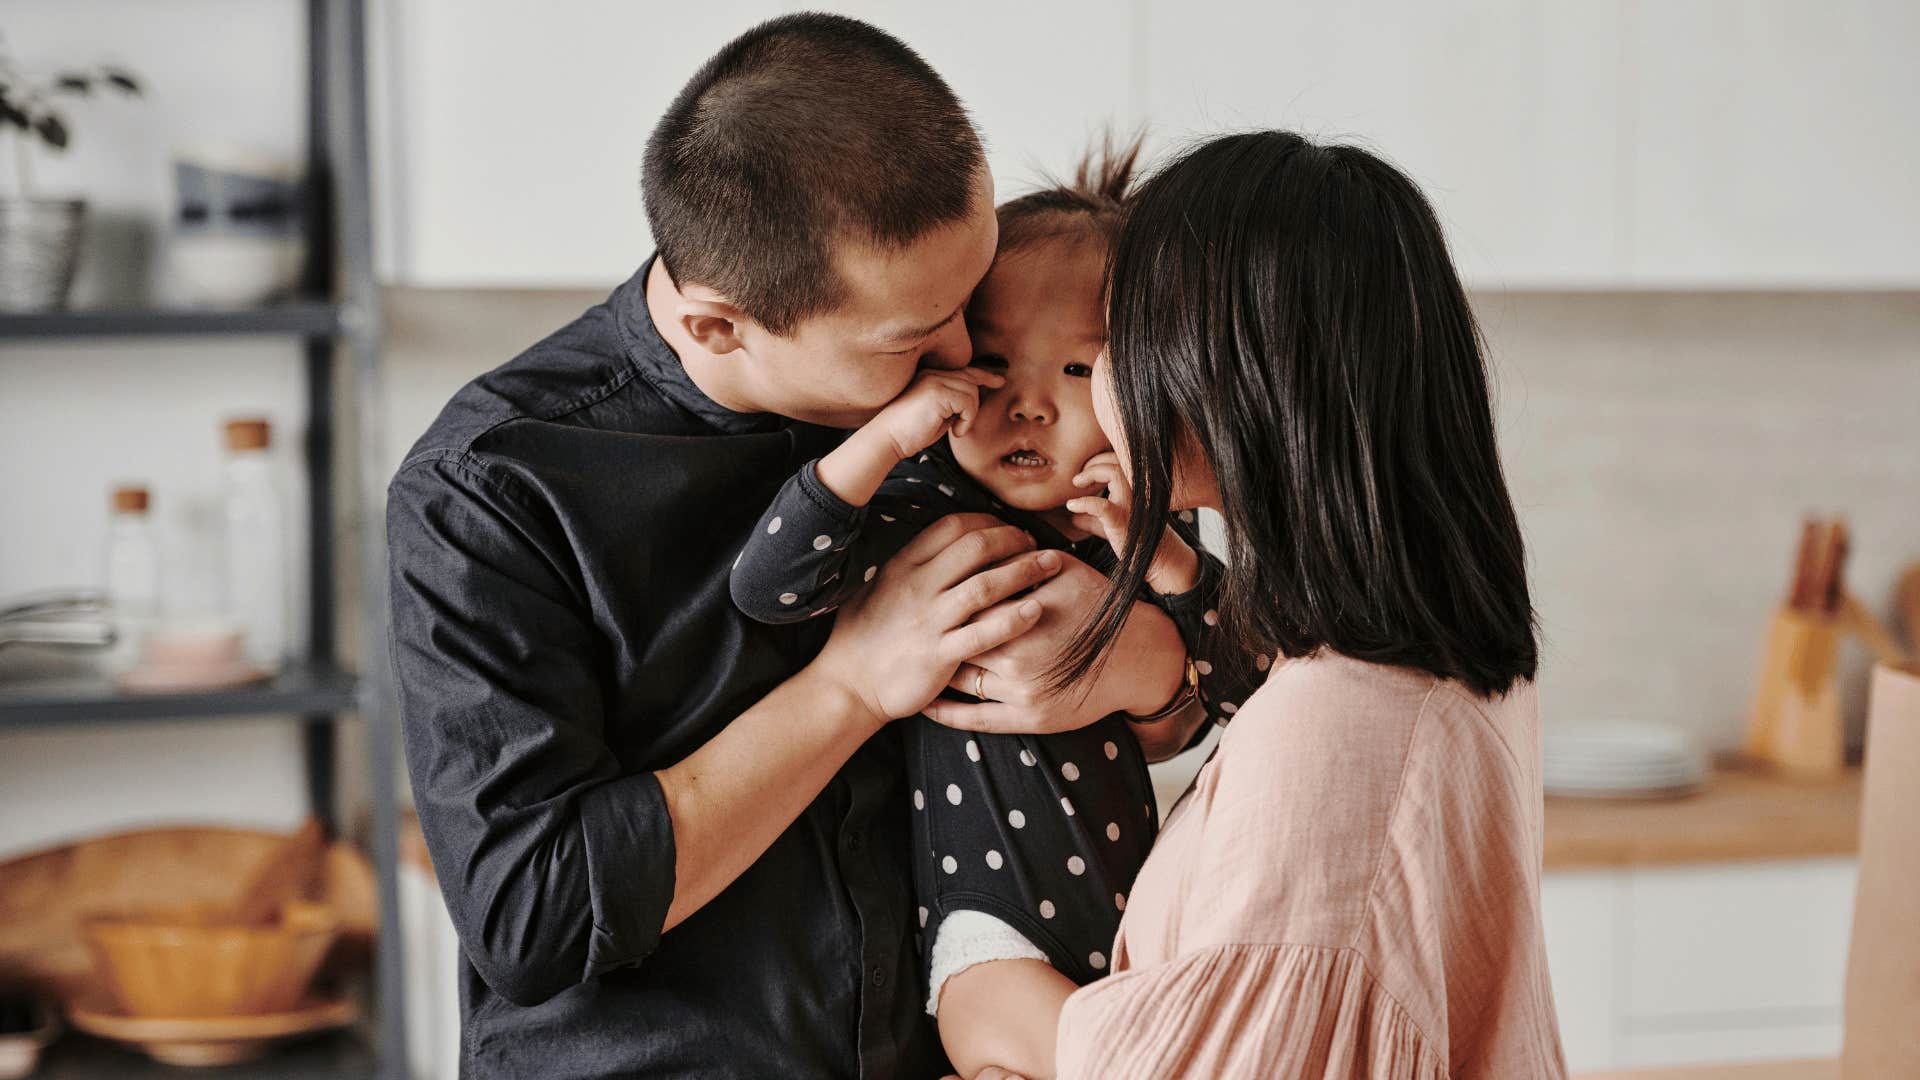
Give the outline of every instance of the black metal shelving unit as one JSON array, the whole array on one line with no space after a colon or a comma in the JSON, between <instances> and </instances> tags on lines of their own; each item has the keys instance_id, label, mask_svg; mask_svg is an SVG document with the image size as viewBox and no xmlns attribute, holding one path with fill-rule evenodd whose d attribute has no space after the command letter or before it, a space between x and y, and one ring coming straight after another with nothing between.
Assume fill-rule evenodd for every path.
<instances>
[{"instance_id":1,"label":"black metal shelving unit","mask_svg":"<svg viewBox=\"0 0 1920 1080\"><path fill-rule=\"evenodd\" d=\"M0 686L0 732L33 727L277 715L304 726L308 796L316 815L335 821L336 725L357 715L368 733L373 857L379 885L380 930L375 957L374 1046L351 1034L308 1040L252 1066L217 1070L227 1080L264 1076L404 1078L407 1070L397 873L398 759L391 680L385 654L385 549L380 529L361 524L348 551L335 549L335 436L345 417L336 407L336 377L344 361L361 435L355 498L371 507L385 483L375 445L381 401L381 330L372 256L365 0L307 0L309 55L307 267L297 298L249 309L100 309L0 315L0 341L107 337L252 336L290 337L304 344L307 420L304 450L311 535L308 565L308 652L264 684L217 692L144 695L117 694L105 680L68 679ZM50 1049L44 1076L184 1075L127 1052L70 1035ZM359 563L359 656L343 663L337 648L336 574L347 558Z\"/></svg>"}]
</instances>

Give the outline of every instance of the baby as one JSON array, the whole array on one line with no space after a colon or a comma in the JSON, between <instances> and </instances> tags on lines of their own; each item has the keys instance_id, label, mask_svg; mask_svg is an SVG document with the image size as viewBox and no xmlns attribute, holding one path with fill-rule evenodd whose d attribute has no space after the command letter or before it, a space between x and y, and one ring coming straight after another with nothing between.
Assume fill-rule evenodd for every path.
<instances>
[{"instance_id":1,"label":"baby","mask_svg":"<svg viewBox=\"0 0 1920 1080\"><path fill-rule=\"evenodd\" d=\"M875 576L879 566L924 528L951 512L986 512L1029 531L1041 547L1068 551L1102 572L1110 572L1127 527L1128 491L1091 406L1091 366L1104 346L1103 274L1138 147L1083 162L1074 183L1029 194L998 207L1000 241L993 265L969 302L966 317L976 356L966 370L925 370L894 402L784 486L735 564L730 584L735 604L757 621L783 623L824 615ZM929 1001L950 1058L968 1075L988 1063L1036 1077L1052 1074L1052 1031L1022 1032L1022 1002L1064 995L1103 974L1125 899L1158 827L1146 762L1123 714L1077 730L1040 736L970 734L915 717L901 723L911 790L914 871ZM1257 685L1258 673L1212 648L1218 563L1200 551L1190 515L1160 541L1146 597L1173 617L1193 658L1188 686L1156 719L1179 712L1197 695L1220 723ZM942 1011L941 994L949 978L968 968L968 1008ZM963 668L957 683L976 696L992 697L984 670Z\"/></svg>"}]
</instances>

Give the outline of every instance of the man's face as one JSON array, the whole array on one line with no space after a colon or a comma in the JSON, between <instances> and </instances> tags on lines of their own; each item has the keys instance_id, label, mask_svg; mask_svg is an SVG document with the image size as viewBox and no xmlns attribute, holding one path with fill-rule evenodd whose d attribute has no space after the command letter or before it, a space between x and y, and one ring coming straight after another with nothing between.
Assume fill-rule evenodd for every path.
<instances>
[{"instance_id":1,"label":"man's face","mask_svg":"<svg viewBox=\"0 0 1920 1080\"><path fill-rule=\"evenodd\" d=\"M834 258L848 297L836 310L807 318L788 335L774 335L757 326L742 326L742 338L755 367L761 405L769 410L808 422L847 429L863 424L903 390L922 366L955 369L966 366L973 355L963 316L967 300L991 264L997 240L991 179L983 169L974 204L964 218L929 232L904 249L888 252L843 242Z\"/></svg>"}]
</instances>

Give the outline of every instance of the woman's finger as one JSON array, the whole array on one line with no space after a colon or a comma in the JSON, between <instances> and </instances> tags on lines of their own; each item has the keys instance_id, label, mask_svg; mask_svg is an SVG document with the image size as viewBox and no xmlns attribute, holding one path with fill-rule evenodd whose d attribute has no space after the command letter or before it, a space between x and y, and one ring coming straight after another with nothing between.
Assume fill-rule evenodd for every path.
<instances>
[{"instance_id":1,"label":"woman's finger","mask_svg":"<svg viewBox=\"0 0 1920 1080\"><path fill-rule=\"evenodd\" d=\"M1042 713L1029 709L1023 709L1001 702L968 703L937 698L923 710L924 715L938 723L954 729L993 734L1042 733L1040 726Z\"/></svg>"},{"instance_id":2,"label":"woman's finger","mask_svg":"<svg viewBox=\"0 0 1920 1080\"><path fill-rule=\"evenodd\" d=\"M983 701L992 699L992 673L980 666L970 663L962 663L956 670L955 674L948 684L950 688Z\"/></svg>"}]
</instances>

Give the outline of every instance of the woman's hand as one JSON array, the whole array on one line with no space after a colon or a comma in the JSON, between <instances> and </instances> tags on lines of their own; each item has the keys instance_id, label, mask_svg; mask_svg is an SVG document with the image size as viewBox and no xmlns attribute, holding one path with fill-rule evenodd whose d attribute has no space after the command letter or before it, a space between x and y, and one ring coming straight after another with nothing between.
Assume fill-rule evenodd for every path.
<instances>
[{"instance_id":1,"label":"woman's hand","mask_svg":"<svg viewBox=\"0 0 1920 1080\"><path fill-rule=\"evenodd\" d=\"M1072 556L1055 552L1063 562L1058 572L1025 599L1043 605L1037 621L1016 637L974 655L955 670L948 686L986 700L978 704L939 699L920 710L937 722L965 730L1038 734L1077 729L1115 712L1146 714L1162 708L1179 691L1187 651L1171 618L1154 606L1136 601L1105 667L1084 683L1058 696L1048 694L1045 677L1107 590L1107 578Z\"/></svg>"},{"instance_id":2,"label":"woman's hand","mask_svg":"<svg viewBox=\"0 0 1920 1080\"><path fill-rule=\"evenodd\" d=\"M1079 487L1104 487L1107 494L1083 496L1070 500L1064 505L1073 515L1072 522L1076 528L1103 537L1117 554L1123 553L1130 523L1132 492L1115 452L1109 451L1093 457L1072 482ZM1161 595L1179 595L1194 588L1198 581L1199 559L1191 546L1170 527L1164 530L1147 573L1148 586Z\"/></svg>"},{"instance_id":3,"label":"woman's hand","mask_svg":"<svg viewBox=\"0 0 1920 1080\"><path fill-rule=\"evenodd\" d=\"M1017 596L1054 575L1067 559L1056 551L1035 551L1032 536L985 514L955 514L937 521L880 568L872 587L863 590L838 611L831 635L812 665L853 694L877 724L921 712L949 682L960 662L1014 640L1043 617L1043 602Z\"/></svg>"}]
</instances>

